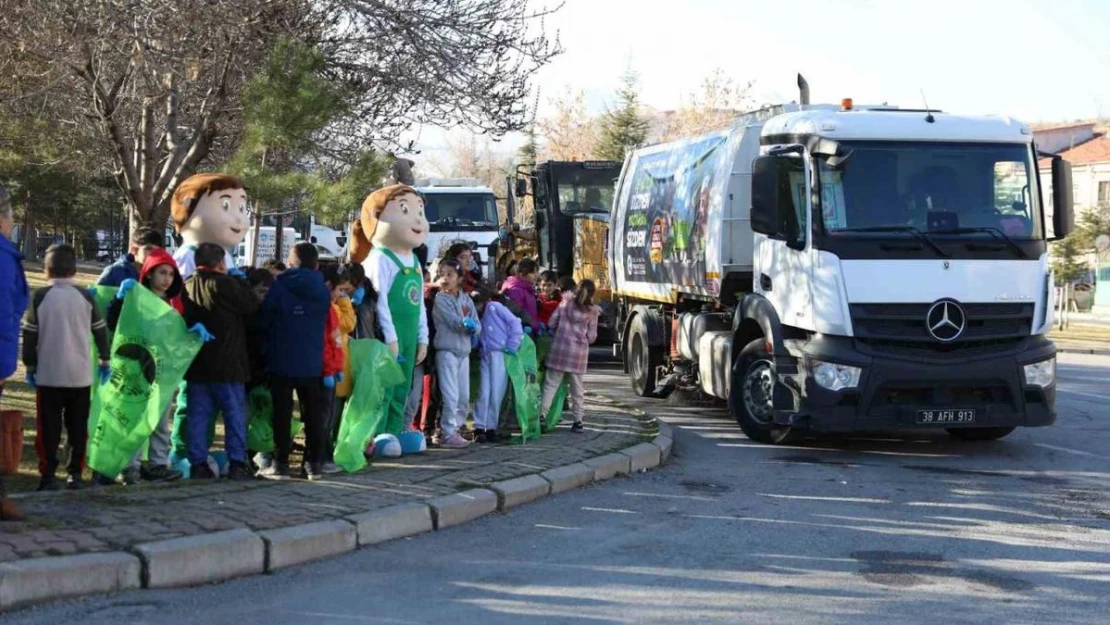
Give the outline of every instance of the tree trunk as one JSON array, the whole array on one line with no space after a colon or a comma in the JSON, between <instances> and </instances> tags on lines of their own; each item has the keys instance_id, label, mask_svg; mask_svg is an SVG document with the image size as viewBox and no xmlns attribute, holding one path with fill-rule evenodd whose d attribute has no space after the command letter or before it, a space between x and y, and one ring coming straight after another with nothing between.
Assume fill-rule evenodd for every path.
<instances>
[{"instance_id":1,"label":"tree trunk","mask_svg":"<svg viewBox=\"0 0 1110 625\"><path fill-rule=\"evenodd\" d=\"M23 204L24 208L24 221L23 234L21 244L21 251L24 256L30 258L35 258L37 254L37 234L34 221L35 212L32 208L33 204L31 193L25 193Z\"/></svg>"}]
</instances>

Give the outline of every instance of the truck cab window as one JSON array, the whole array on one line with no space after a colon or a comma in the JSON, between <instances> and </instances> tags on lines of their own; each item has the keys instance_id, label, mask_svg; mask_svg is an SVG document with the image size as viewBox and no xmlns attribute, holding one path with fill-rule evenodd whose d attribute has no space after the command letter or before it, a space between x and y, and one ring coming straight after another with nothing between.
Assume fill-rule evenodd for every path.
<instances>
[{"instance_id":1,"label":"truck cab window","mask_svg":"<svg viewBox=\"0 0 1110 625\"><path fill-rule=\"evenodd\" d=\"M806 182L806 174L802 159L795 157L784 157L777 160L778 170L777 179L779 188L778 233L776 237L799 247L804 246L806 238L805 217L807 203Z\"/></svg>"}]
</instances>

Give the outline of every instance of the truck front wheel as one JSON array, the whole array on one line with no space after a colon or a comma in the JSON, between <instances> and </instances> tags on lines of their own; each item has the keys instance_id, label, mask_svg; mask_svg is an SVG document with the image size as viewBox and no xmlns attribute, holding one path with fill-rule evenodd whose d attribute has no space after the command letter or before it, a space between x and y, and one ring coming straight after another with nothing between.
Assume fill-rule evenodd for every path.
<instances>
[{"instance_id":1,"label":"truck front wheel","mask_svg":"<svg viewBox=\"0 0 1110 625\"><path fill-rule=\"evenodd\" d=\"M954 438L959 440L970 441L988 441L1000 439L1006 436L1016 429L1013 427L989 427L985 428L955 428L947 429L948 434Z\"/></svg>"},{"instance_id":2,"label":"truck front wheel","mask_svg":"<svg viewBox=\"0 0 1110 625\"><path fill-rule=\"evenodd\" d=\"M744 348L734 362L729 395L729 410L747 437L758 442L772 444L785 444L796 441L801 437L801 433L788 426L774 425L773 392L777 378L774 363L765 349L766 340L761 338L752 341Z\"/></svg>"},{"instance_id":3,"label":"truck front wheel","mask_svg":"<svg viewBox=\"0 0 1110 625\"><path fill-rule=\"evenodd\" d=\"M655 390L657 383L657 368L662 365L662 355L660 349L651 347L648 342L647 328L641 316L637 315L633 319L626 339L628 343L627 349L628 369L634 392L641 397L655 397Z\"/></svg>"}]
</instances>

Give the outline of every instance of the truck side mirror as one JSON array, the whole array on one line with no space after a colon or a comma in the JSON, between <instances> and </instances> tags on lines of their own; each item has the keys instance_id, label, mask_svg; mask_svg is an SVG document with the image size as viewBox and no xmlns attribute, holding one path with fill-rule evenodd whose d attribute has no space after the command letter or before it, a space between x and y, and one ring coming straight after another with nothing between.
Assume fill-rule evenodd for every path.
<instances>
[{"instance_id":1,"label":"truck side mirror","mask_svg":"<svg viewBox=\"0 0 1110 625\"><path fill-rule=\"evenodd\" d=\"M779 204L778 193L779 189L778 180L778 158L774 156L764 156L756 159L753 164L752 174L750 224L752 231L771 236L778 234L778 220L777 216Z\"/></svg>"},{"instance_id":2,"label":"truck side mirror","mask_svg":"<svg viewBox=\"0 0 1110 625\"><path fill-rule=\"evenodd\" d=\"M1051 165L1051 170L1053 201L1053 225L1054 231L1053 236L1050 240L1054 241L1062 239L1072 232L1074 225L1074 212L1071 164L1059 156L1054 156Z\"/></svg>"},{"instance_id":3,"label":"truck side mirror","mask_svg":"<svg viewBox=\"0 0 1110 625\"><path fill-rule=\"evenodd\" d=\"M523 178L517 178L515 182L515 186L514 195L519 198L524 198L527 194L527 181Z\"/></svg>"}]
</instances>

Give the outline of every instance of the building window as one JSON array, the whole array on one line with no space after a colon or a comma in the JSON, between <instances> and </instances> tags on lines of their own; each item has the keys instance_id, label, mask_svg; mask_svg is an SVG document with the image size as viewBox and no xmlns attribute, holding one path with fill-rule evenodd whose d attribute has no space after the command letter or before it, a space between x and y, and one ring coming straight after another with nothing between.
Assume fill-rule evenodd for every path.
<instances>
[{"instance_id":1,"label":"building window","mask_svg":"<svg viewBox=\"0 0 1110 625\"><path fill-rule=\"evenodd\" d=\"M1110 181L1098 181L1098 188L1097 205L1110 205Z\"/></svg>"}]
</instances>

